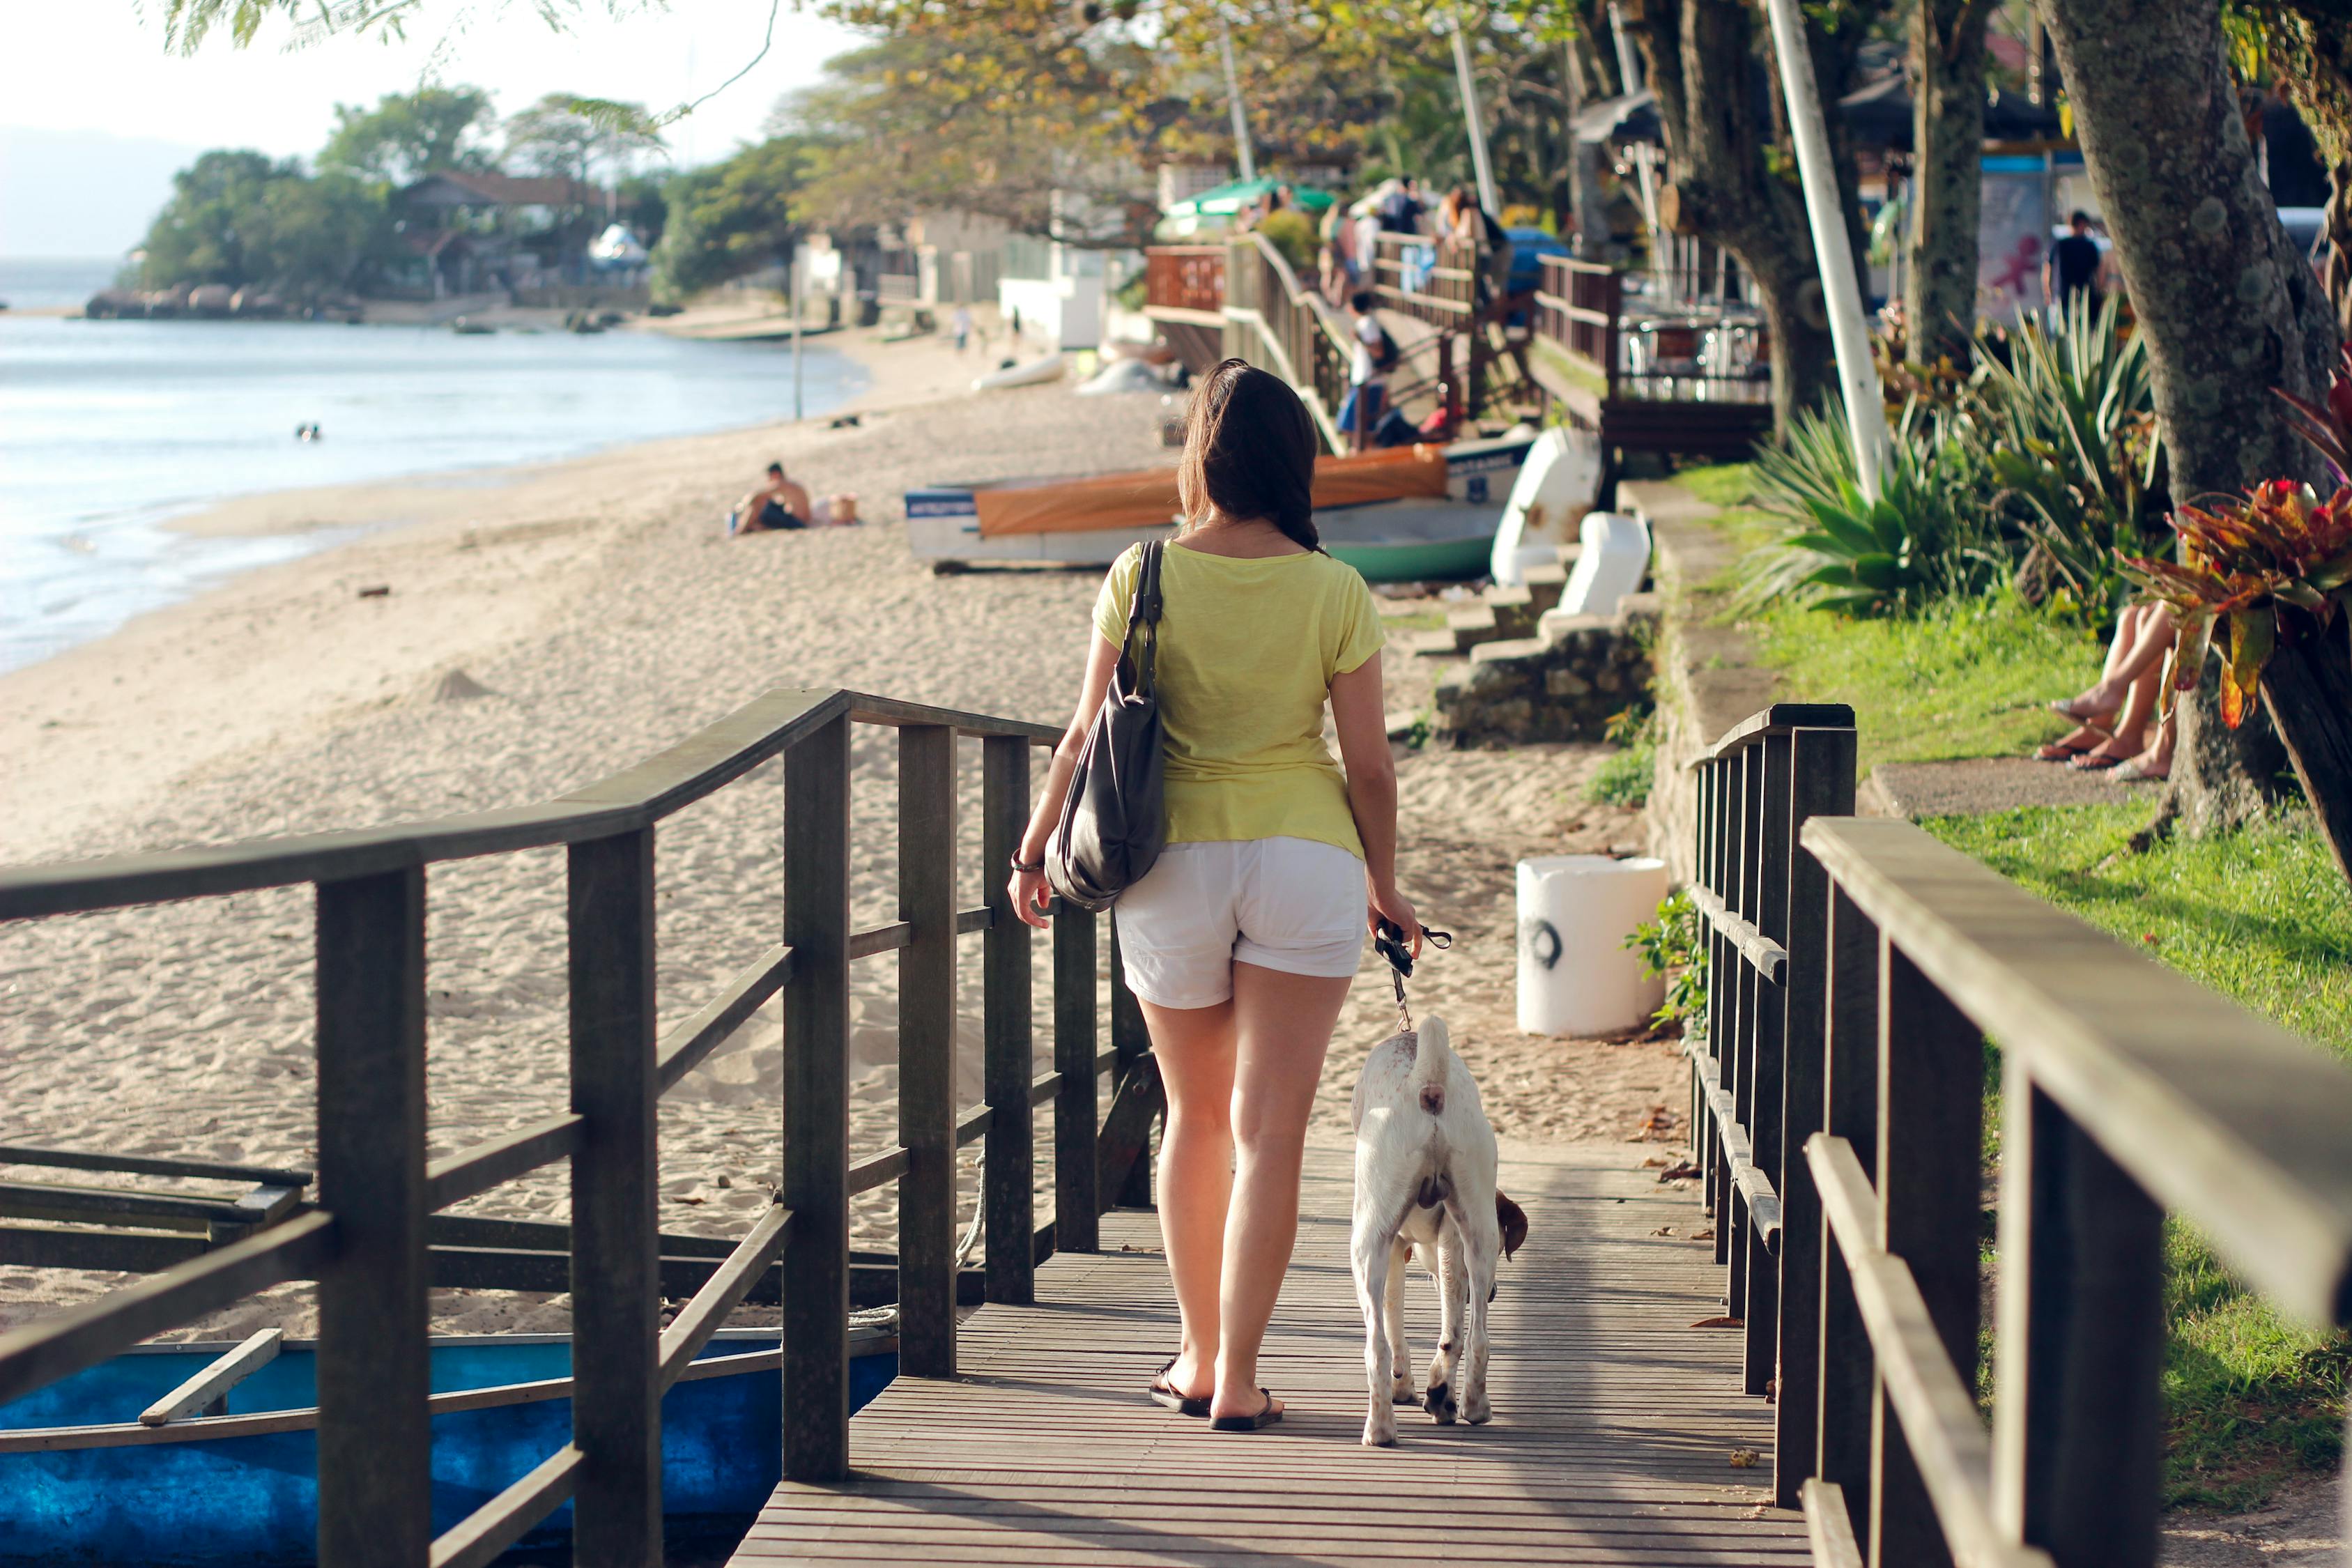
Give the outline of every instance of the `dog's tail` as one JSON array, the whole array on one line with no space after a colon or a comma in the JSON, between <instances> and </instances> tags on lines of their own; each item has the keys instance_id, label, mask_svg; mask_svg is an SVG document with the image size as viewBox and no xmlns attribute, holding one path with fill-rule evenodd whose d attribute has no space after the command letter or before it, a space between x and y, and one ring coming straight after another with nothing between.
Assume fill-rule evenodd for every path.
<instances>
[{"instance_id":1,"label":"dog's tail","mask_svg":"<svg viewBox=\"0 0 2352 1568\"><path fill-rule=\"evenodd\" d=\"M1445 1087L1453 1058L1446 1026L1443 1019L1433 1016L1423 1018L1417 1032L1414 1058L1409 1085L1423 1110L1433 1116L1444 1113Z\"/></svg>"}]
</instances>

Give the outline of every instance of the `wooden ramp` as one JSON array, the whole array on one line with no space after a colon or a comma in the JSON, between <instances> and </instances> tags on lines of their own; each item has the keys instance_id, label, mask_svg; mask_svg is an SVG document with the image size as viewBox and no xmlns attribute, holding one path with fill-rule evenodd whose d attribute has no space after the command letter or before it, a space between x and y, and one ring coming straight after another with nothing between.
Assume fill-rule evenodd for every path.
<instances>
[{"instance_id":1,"label":"wooden ramp","mask_svg":"<svg viewBox=\"0 0 2352 1568\"><path fill-rule=\"evenodd\" d=\"M1346 1260L1351 1162L1345 1147L1309 1150L1297 1251L1261 1363L1262 1379L1288 1401L1286 1419L1262 1434L1218 1434L1146 1401L1140 1390L1174 1345L1174 1312L1151 1214L1124 1210L1104 1217L1102 1253L1055 1255L1038 1272L1034 1307L985 1306L962 1326L956 1381L898 1380L850 1423L855 1479L839 1486L781 1486L732 1561L740 1565L798 1562L1253 1565L1397 1563L1792 1564L1807 1560L1801 1519L1760 1506L1770 1479L1770 1406L1739 1392L1739 1335L1690 1324L1722 1312L1711 1247L1682 1239L1705 1223L1689 1194L1661 1189L1623 1144L1525 1151L1504 1163L1503 1185L1530 1214L1529 1244L1505 1268L1494 1309L1493 1423L1443 1428L1416 1409L1400 1409L1396 1448L1364 1449L1363 1332ZM1406 1301L1416 1362L1426 1367L1437 1312L1428 1279L1414 1272ZM1757 1454L1753 1469L1732 1464L1741 1447Z\"/></svg>"}]
</instances>

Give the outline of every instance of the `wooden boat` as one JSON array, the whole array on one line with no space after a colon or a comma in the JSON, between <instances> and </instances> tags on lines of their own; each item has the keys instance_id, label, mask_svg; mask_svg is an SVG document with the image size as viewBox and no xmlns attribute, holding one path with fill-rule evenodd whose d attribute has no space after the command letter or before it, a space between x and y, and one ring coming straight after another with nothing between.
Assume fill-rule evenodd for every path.
<instances>
[{"instance_id":1,"label":"wooden boat","mask_svg":"<svg viewBox=\"0 0 2352 1568\"><path fill-rule=\"evenodd\" d=\"M1065 356L1057 352L1036 359L984 374L975 378L971 384L974 392L1049 383L1059 380L1065 373Z\"/></svg>"},{"instance_id":2,"label":"wooden boat","mask_svg":"<svg viewBox=\"0 0 2352 1568\"><path fill-rule=\"evenodd\" d=\"M1399 447L1318 458L1316 480L1316 523L1338 554L1376 582L1483 575L1504 502L1536 437L1525 432L1436 447ZM1178 506L1174 468L1171 467L1089 478L928 486L905 493L909 547L942 573L989 561L1106 566L1130 544L1171 534ZM1470 552L1474 537L1486 554Z\"/></svg>"},{"instance_id":3,"label":"wooden boat","mask_svg":"<svg viewBox=\"0 0 2352 1568\"><path fill-rule=\"evenodd\" d=\"M316 1415L312 1344L288 1340L282 1352L227 1391L225 1413L142 1426L139 1414L234 1348L218 1342L142 1346L0 1409L0 1564L124 1568L289 1568L316 1561ZM434 1530L446 1530L571 1440L570 1339L560 1335L438 1336L431 1345ZM720 1331L663 1398L665 1527L674 1540L738 1527L765 1501L781 1476L781 1360L775 1330ZM896 1331L853 1326L850 1407L860 1408L897 1374ZM569 1539L572 1510L567 1503L520 1544L555 1547Z\"/></svg>"}]
</instances>

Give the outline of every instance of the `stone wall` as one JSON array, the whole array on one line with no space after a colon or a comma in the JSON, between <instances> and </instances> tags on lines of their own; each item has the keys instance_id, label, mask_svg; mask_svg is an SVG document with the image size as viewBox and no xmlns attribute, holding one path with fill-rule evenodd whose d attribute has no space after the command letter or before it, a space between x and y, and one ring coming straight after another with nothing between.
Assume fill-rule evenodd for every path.
<instances>
[{"instance_id":1,"label":"stone wall","mask_svg":"<svg viewBox=\"0 0 2352 1568\"><path fill-rule=\"evenodd\" d=\"M1535 637L1486 641L1472 648L1467 668L1436 687L1436 735L1455 746L1502 745L1529 742L1598 741L1615 714L1643 698L1651 679L1651 651L1660 614L1654 595L1628 595L1614 616L1571 616L1554 610L1540 616Z\"/></svg>"}]
</instances>

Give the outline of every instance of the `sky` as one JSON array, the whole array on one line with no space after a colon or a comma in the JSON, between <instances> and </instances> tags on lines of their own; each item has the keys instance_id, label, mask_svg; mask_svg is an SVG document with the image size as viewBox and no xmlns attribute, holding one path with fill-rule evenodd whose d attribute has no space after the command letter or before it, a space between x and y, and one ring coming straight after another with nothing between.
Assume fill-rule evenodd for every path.
<instances>
[{"instance_id":1,"label":"sky","mask_svg":"<svg viewBox=\"0 0 2352 1568\"><path fill-rule=\"evenodd\" d=\"M404 44L341 37L289 53L289 28L278 22L243 51L219 32L193 58L165 52L154 0L6 1L5 47L0 49L0 258L112 256L135 244L169 192L169 175L205 147L252 147L276 156L310 155L327 137L335 103L373 102L384 92L413 89L431 68L442 81L488 88L500 112L513 112L551 90L635 100L662 110L717 87L756 57L770 13L766 0L682 0L631 5L623 18L609 16L607 0L583 0L567 35L550 31L531 0L421 0ZM779 96L816 80L824 61L855 44L855 37L783 0L771 52L740 81L671 129L672 160L682 167L720 157L759 131Z\"/></svg>"}]
</instances>

